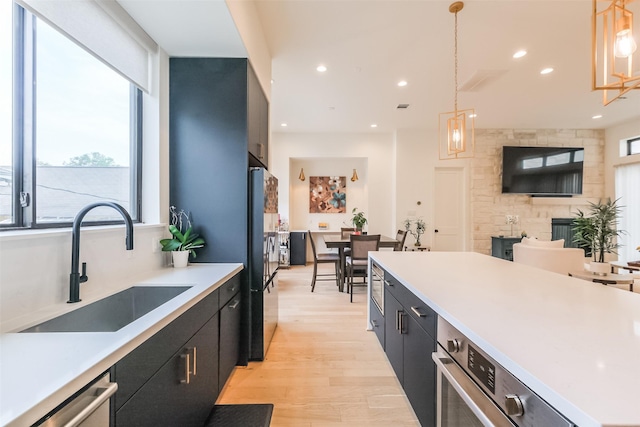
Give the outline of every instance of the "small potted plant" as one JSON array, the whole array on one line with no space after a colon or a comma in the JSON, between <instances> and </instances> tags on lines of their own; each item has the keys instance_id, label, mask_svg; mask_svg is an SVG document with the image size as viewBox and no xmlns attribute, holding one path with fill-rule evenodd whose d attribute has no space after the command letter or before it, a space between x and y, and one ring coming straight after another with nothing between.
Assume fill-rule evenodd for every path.
<instances>
[{"instance_id":1,"label":"small potted plant","mask_svg":"<svg viewBox=\"0 0 640 427\"><path fill-rule=\"evenodd\" d=\"M189 255L196 259L196 249L203 247L205 243L204 239L194 232L189 215L183 210L179 210L174 206L170 206L171 219L171 223L168 227L172 237L160 240L162 247L162 251L170 251L172 254L173 266L177 268L187 266Z\"/></svg>"},{"instance_id":2,"label":"small potted plant","mask_svg":"<svg viewBox=\"0 0 640 427\"><path fill-rule=\"evenodd\" d=\"M356 229L356 233L359 234L361 233L364 226L367 222L367 220L363 212L356 212L358 208L354 208L352 211L353 216L352 217L351 221L354 226Z\"/></svg>"},{"instance_id":3,"label":"small potted plant","mask_svg":"<svg viewBox=\"0 0 640 427\"><path fill-rule=\"evenodd\" d=\"M404 224L405 230L413 236L414 236L415 240L414 246L420 246L421 244L420 239L421 235L425 232L426 228L426 224L423 219L419 218L413 221L410 219L405 219ZM414 226L414 229L411 227Z\"/></svg>"},{"instance_id":4,"label":"small potted plant","mask_svg":"<svg viewBox=\"0 0 640 427\"><path fill-rule=\"evenodd\" d=\"M573 219L574 242L584 248L590 248L593 259L590 264L590 270L595 274L606 275L610 270L609 262L605 262L605 253L615 253L619 245L615 239L625 232L622 230L617 230L618 217L620 214L620 207L616 205L618 200L612 201L610 199L606 202L591 203L588 214L578 209L577 216Z\"/></svg>"}]
</instances>

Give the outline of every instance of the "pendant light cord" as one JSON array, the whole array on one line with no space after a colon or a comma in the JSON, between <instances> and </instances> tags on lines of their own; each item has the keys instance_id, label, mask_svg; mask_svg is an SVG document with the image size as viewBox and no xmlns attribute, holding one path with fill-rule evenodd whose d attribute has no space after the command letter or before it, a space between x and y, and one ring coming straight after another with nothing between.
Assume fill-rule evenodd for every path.
<instances>
[{"instance_id":1,"label":"pendant light cord","mask_svg":"<svg viewBox=\"0 0 640 427\"><path fill-rule=\"evenodd\" d=\"M458 29L457 10L454 15L454 110L456 118L458 109L457 100L458 75Z\"/></svg>"}]
</instances>

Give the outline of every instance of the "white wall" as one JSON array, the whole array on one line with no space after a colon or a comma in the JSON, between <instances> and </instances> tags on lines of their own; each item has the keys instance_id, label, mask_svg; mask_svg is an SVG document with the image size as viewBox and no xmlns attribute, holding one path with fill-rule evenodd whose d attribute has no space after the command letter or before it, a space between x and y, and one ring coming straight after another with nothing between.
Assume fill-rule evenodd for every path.
<instances>
[{"instance_id":1,"label":"white wall","mask_svg":"<svg viewBox=\"0 0 640 427\"><path fill-rule=\"evenodd\" d=\"M308 228L310 221L317 226L317 222L328 222L337 226L350 216L346 214L324 214L321 219L334 215L339 219L318 220L316 214L304 217L297 197L297 192L304 193L304 186L297 179L300 170L290 170L291 163L298 164L302 162L308 165L305 169L305 175L328 175L331 170L348 177L347 212L356 207L364 212L369 222L368 229L369 233L395 234L394 212L395 208L395 161L394 136L388 133L336 134L323 133L309 134L283 133L273 133L270 151L271 171L279 180L279 210L282 218L292 218L292 213L296 213L296 226ZM353 167L348 159L353 159L355 164L366 165L360 178L355 184L350 181ZM334 158L347 158L340 165L332 166L328 160ZM353 188L356 202L352 205L349 200L351 188ZM307 190L303 200L308 203L308 179L305 183ZM289 194L292 188L296 193L295 201Z\"/></svg>"}]
</instances>

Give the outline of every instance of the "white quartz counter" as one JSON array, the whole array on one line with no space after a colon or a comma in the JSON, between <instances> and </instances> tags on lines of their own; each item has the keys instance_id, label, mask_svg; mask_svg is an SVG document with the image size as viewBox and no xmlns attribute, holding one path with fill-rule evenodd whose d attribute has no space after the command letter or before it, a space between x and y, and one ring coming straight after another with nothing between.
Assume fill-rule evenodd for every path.
<instances>
[{"instance_id":1,"label":"white quartz counter","mask_svg":"<svg viewBox=\"0 0 640 427\"><path fill-rule=\"evenodd\" d=\"M380 252L370 254L372 258L443 317L570 420L581 427L600 426L640 426L640 295L475 253L419 252Z\"/></svg>"},{"instance_id":2,"label":"white quartz counter","mask_svg":"<svg viewBox=\"0 0 640 427\"><path fill-rule=\"evenodd\" d=\"M241 270L243 264L196 264L182 269L167 269L129 283L122 283L120 290L135 285L188 285L192 287L139 319L115 332L87 333L4 333L0 335L0 426L28 426L35 422L75 392L98 376L143 342L198 302ZM59 312L69 311L70 305L64 304L57 308ZM77 308L92 302L84 299Z\"/></svg>"}]
</instances>

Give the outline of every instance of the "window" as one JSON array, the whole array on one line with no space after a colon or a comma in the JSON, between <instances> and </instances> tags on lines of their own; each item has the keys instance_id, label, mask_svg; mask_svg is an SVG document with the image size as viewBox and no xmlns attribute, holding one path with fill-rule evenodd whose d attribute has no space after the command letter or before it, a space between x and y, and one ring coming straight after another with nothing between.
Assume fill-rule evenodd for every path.
<instances>
[{"instance_id":1,"label":"window","mask_svg":"<svg viewBox=\"0 0 640 427\"><path fill-rule=\"evenodd\" d=\"M83 206L98 201L118 202L128 211L134 220L139 220L141 147L141 91L126 79L42 20L16 5L17 31L13 36L22 42L14 53L14 61L24 66L15 68L23 70L16 82L36 81L32 88L24 84L16 98L25 102L13 102L13 114L19 116L23 124L13 140L13 151L22 154L19 169L10 165L5 168L15 181L13 194L7 196L13 208L13 216L3 217L4 224L20 227L43 227L68 225ZM122 220L114 209L92 209L85 220L103 223ZM6 164L4 151L9 151L2 145L2 165ZM5 192L0 188L4 211ZM4 166L0 170L0 181L5 170Z\"/></svg>"},{"instance_id":2,"label":"window","mask_svg":"<svg viewBox=\"0 0 640 427\"><path fill-rule=\"evenodd\" d=\"M640 218L640 191L638 191L638 184L640 181L640 163L634 163L617 166L615 170L615 187L616 199L621 199L618 204L621 208L621 215L618 227L626 232L617 239L621 246L618 250L619 259L623 261L635 261L640 259L640 254L636 249L640 244L640 223L637 218Z\"/></svg>"},{"instance_id":3,"label":"window","mask_svg":"<svg viewBox=\"0 0 640 427\"><path fill-rule=\"evenodd\" d=\"M627 155L631 155L640 154L640 137L637 138L628 140L627 143Z\"/></svg>"},{"instance_id":4,"label":"window","mask_svg":"<svg viewBox=\"0 0 640 427\"><path fill-rule=\"evenodd\" d=\"M14 223L13 210L13 179L12 174L13 168L12 127L12 101L12 14L13 6L11 1L1 1L0 6L0 223Z\"/></svg>"}]
</instances>

